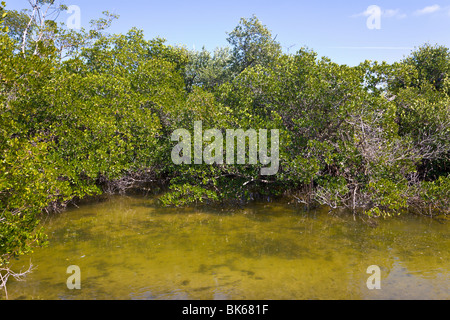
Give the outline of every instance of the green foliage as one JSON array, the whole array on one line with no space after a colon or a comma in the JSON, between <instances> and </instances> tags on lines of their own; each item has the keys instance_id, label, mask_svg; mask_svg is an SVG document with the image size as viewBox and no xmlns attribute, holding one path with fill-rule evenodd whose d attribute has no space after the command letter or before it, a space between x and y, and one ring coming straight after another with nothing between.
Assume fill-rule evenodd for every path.
<instances>
[{"instance_id":1,"label":"green foliage","mask_svg":"<svg viewBox=\"0 0 450 320\"><path fill-rule=\"evenodd\" d=\"M5 18L8 18L8 11L7 13L5 9L6 5L6 4L3 0L0 4L0 27L1 27L0 31L3 32L8 32L9 30L8 26L3 26Z\"/></svg>"},{"instance_id":2,"label":"green foliage","mask_svg":"<svg viewBox=\"0 0 450 320\"><path fill-rule=\"evenodd\" d=\"M411 66L417 70L417 77L412 79L411 86L422 88L427 84L434 86L436 90L444 90L448 92L448 86L446 84L450 75L450 49L443 46L426 44L416 50L402 62L405 64Z\"/></svg>"},{"instance_id":3,"label":"green foliage","mask_svg":"<svg viewBox=\"0 0 450 320\"><path fill-rule=\"evenodd\" d=\"M45 243L45 237L38 225L37 215L41 209L49 204L47 193L52 193L51 176L53 172L50 168L44 168L46 162L43 157L46 146L38 142L27 142L16 138L5 143L1 158L0 169L0 266L7 264L11 258L31 252L33 247Z\"/></svg>"},{"instance_id":4,"label":"green foliage","mask_svg":"<svg viewBox=\"0 0 450 320\"><path fill-rule=\"evenodd\" d=\"M272 63L281 53L281 46L272 37L271 33L259 20L255 15L249 19L242 18L238 26L233 31L229 33L227 40L232 47L232 57L233 55L232 67L233 71L238 74L247 68L258 65L266 66Z\"/></svg>"},{"instance_id":5,"label":"green foliage","mask_svg":"<svg viewBox=\"0 0 450 320\"><path fill-rule=\"evenodd\" d=\"M369 183L368 188L369 192L372 196L371 198L374 203L373 207L366 213L370 216L381 216L388 217L395 213L399 215L407 208L407 181L398 182L388 179L380 179L380 180Z\"/></svg>"},{"instance_id":6,"label":"green foliage","mask_svg":"<svg viewBox=\"0 0 450 320\"><path fill-rule=\"evenodd\" d=\"M432 216L440 214L450 214L450 175L445 176L447 177L442 176L438 179L434 181L423 181L420 185L416 187L417 193L411 200L412 207L420 213Z\"/></svg>"},{"instance_id":7,"label":"green foliage","mask_svg":"<svg viewBox=\"0 0 450 320\"><path fill-rule=\"evenodd\" d=\"M229 48L220 48L215 50L214 55L211 55L210 52L203 48L200 52L193 51L189 53L189 59L185 71L185 75L186 91L191 92L194 86L202 88L209 91L213 91L219 86L230 80L232 75L231 68L231 56Z\"/></svg>"},{"instance_id":8,"label":"green foliage","mask_svg":"<svg viewBox=\"0 0 450 320\"><path fill-rule=\"evenodd\" d=\"M449 93L450 52L448 48L441 46L425 44L396 66L389 89L395 97L394 102L397 108L397 121L399 128L399 134L403 140L407 140L411 142L420 159L417 169L421 179L430 180L435 180L442 176L448 176L450 164L450 110L449 106L450 100Z\"/></svg>"},{"instance_id":9,"label":"green foliage","mask_svg":"<svg viewBox=\"0 0 450 320\"><path fill-rule=\"evenodd\" d=\"M160 199L164 205L179 206L183 206L194 203L196 204L205 202L206 201L217 201L218 197L215 192L198 186L194 186L189 184L185 184L183 185L176 185L171 188L172 192L163 195Z\"/></svg>"},{"instance_id":10,"label":"green foliage","mask_svg":"<svg viewBox=\"0 0 450 320\"><path fill-rule=\"evenodd\" d=\"M22 41L23 34L25 30L30 19L26 11L24 10L20 11L14 10L8 10L5 19L5 24L8 29L8 36L18 42Z\"/></svg>"},{"instance_id":11,"label":"green foliage","mask_svg":"<svg viewBox=\"0 0 450 320\"><path fill-rule=\"evenodd\" d=\"M72 200L100 193L115 183L121 192L143 184L154 186L154 180L170 190L160 198L162 204L168 206L227 203L242 204L254 199L280 196L288 193L306 204L316 203L386 217L411 210L431 215L441 212L448 213L450 130L448 76L450 61L448 48L426 45L415 51L402 62L391 64L366 61L355 67L337 64L304 47L295 54L284 54L268 29L255 17L243 19L227 38L232 48L217 49L213 54L205 50L198 52L167 45L163 39L146 40L142 31L134 28L125 34L108 35L105 30L117 17L107 12L103 18L92 22L91 30L69 30L51 20L44 24L31 24L24 44L23 37L28 21L24 12L10 11L5 18L3 2L0 13L9 29L0 34L0 212L0 267L16 256L30 252L34 246L45 244L45 236L39 226L41 212L66 204ZM170 157L174 144L170 139L172 131L182 128L193 131L194 121L202 121L203 130L217 129L224 133L228 129L280 129L280 166L277 176L261 176L262 164L174 165Z\"/></svg>"},{"instance_id":12,"label":"green foliage","mask_svg":"<svg viewBox=\"0 0 450 320\"><path fill-rule=\"evenodd\" d=\"M82 32L70 35L84 45L68 52L65 60L61 61L61 49L53 46L69 34L62 32L54 32L52 41L40 46L39 55L27 50L24 57L18 50L18 42L11 36L1 35L4 48L1 52L0 78L1 168L0 203L1 265L15 256L29 252L33 245L42 244L44 237L37 227L41 210L65 205L70 200L100 193L101 189L100 181L119 179L128 173L156 165L165 149L161 148L162 126L159 116L165 116L184 100L182 76L178 70L186 57L178 50L165 46L161 40L145 41L141 31L133 29L127 35L91 37L91 32Z\"/></svg>"}]
</instances>

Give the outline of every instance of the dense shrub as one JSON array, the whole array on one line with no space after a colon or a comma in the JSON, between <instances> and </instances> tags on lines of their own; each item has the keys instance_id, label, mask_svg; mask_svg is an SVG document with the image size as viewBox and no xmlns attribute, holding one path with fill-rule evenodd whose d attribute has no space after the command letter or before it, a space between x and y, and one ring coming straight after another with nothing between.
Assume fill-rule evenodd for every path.
<instances>
[{"instance_id":1,"label":"dense shrub","mask_svg":"<svg viewBox=\"0 0 450 320\"><path fill-rule=\"evenodd\" d=\"M107 35L103 31L115 17L107 13L90 31L72 31L48 22L44 25L30 24L29 38L20 37L27 16L14 10L8 20L9 29L2 25L0 44L0 267L6 266L11 258L31 251L34 246L45 243L45 234L38 228L39 212L65 206L71 200L106 192L124 192L133 188L167 187L168 191L160 200L165 205L187 205L193 203L245 203L253 199L289 195L308 205L321 204L376 216L388 216L410 211L431 215L449 212L450 155L449 49L441 46L423 45L402 61L392 64L366 61L355 67L337 64L305 48L294 54L283 54L267 28L255 17L243 19L229 35L230 49L219 49L212 55L205 51L197 52L166 45L163 39L145 40L142 30L131 29L127 34ZM279 168L277 175L261 176L261 164L174 165L170 157L175 144L170 137L174 130L184 128L193 133L195 121L202 121L204 129L217 129L224 134L227 129L280 129Z\"/></svg>"}]
</instances>

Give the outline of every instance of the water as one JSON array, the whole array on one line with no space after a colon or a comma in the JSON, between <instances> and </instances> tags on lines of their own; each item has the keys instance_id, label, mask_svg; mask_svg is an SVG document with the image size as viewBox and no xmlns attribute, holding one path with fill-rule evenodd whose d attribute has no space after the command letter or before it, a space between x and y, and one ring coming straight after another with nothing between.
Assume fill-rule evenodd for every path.
<instances>
[{"instance_id":1,"label":"water","mask_svg":"<svg viewBox=\"0 0 450 320\"><path fill-rule=\"evenodd\" d=\"M49 236L49 246L35 250L33 254L14 262L16 269L26 269L31 261L36 268L23 283L11 279L8 286L9 299L238 299L250 300L285 299L292 300L315 299L449 299L449 227L447 221L411 216L377 221L375 225L366 218L355 218L351 214L331 215L323 210L306 212L300 208L284 203L262 203L235 210L211 209L175 209L159 208L152 198L115 196L102 201L93 202L46 219L43 223ZM66 283L69 276L66 272L69 265L78 265L81 271L81 290L68 290ZM381 290L369 290L366 283L370 275L366 271L372 264L381 268Z\"/></svg>"}]
</instances>

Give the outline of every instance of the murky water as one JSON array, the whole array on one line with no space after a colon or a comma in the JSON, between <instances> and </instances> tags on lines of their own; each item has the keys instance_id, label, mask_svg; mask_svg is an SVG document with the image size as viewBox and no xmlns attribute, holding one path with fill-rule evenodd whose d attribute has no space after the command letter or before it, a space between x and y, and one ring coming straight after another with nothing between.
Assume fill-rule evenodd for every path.
<instances>
[{"instance_id":1,"label":"murky water","mask_svg":"<svg viewBox=\"0 0 450 320\"><path fill-rule=\"evenodd\" d=\"M49 235L49 246L37 250L31 255L15 262L16 269L27 268L30 260L37 267L24 282L9 281L8 292L10 299L238 299L250 300L285 299L291 300L314 299L449 299L450 270L449 261L449 226L447 221L438 221L420 217L405 217L377 221L377 226L350 215L331 216L325 211L306 212L291 205L280 203L254 204L244 209L228 210L160 209L155 204L154 199L116 196L104 201L87 204L48 219L44 223ZM78 265L81 271L81 290L68 290L66 283L69 276L66 272L69 265ZM381 289L369 290L366 283L370 275L366 271L372 264L381 268Z\"/></svg>"}]
</instances>

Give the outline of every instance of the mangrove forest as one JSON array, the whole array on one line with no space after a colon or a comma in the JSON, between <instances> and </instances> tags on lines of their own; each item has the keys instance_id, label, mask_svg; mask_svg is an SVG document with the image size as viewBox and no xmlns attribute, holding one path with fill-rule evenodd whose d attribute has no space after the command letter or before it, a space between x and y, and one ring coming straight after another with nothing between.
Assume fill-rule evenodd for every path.
<instances>
[{"instance_id":1,"label":"mangrove forest","mask_svg":"<svg viewBox=\"0 0 450 320\"><path fill-rule=\"evenodd\" d=\"M146 39L144 31L134 28L123 34L109 34L109 27L120 17L107 11L87 28L74 29L45 16L49 12L67 11L66 5L56 6L52 0L36 0L32 6L21 11L8 9L8 3L2 2L0 12L0 287L5 290L8 279L20 279L26 272L11 267L12 261L47 245L49 235L42 221L53 215L61 215L83 202L104 195L146 195L152 198L152 205L165 212L164 220L183 210L220 210L241 210L277 199L292 206L300 206L305 210L325 210L332 220L335 214L343 215L350 226L357 218L375 224L411 215L446 221L450 206L450 49L438 44L418 43L416 48L398 62L366 61L354 66L336 63L305 46L294 53L286 53L267 26L255 16L240 19L233 30L224 30L228 46L213 51L189 49L185 46L170 45L162 38ZM266 161L251 161L247 156L234 161L195 161L196 146L215 160L239 157L239 143L224 143L228 130L242 130L241 146L250 153L254 152ZM201 145L185 144L184 157L192 147L192 156L188 161L174 148L187 138L174 141L173 134L181 129L202 136ZM252 149L249 131L259 133L259 148ZM276 232L281 235L294 222L286 220ZM261 156L261 133L265 133L265 157ZM263 174L270 167L277 170L269 174ZM175 153L181 161L172 161ZM216 144L219 134L224 140ZM288 244L285 249L295 255Z\"/></svg>"}]
</instances>

